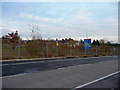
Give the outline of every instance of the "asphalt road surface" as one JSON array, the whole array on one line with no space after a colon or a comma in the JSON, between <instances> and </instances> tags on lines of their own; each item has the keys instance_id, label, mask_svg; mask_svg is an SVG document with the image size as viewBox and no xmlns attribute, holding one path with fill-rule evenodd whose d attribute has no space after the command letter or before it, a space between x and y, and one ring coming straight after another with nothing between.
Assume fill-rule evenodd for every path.
<instances>
[{"instance_id":1,"label":"asphalt road surface","mask_svg":"<svg viewBox=\"0 0 120 90\"><path fill-rule=\"evenodd\" d=\"M118 88L118 85L120 88L119 84L120 86L119 78L120 80L120 76L117 74L114 75L109 77L94 83L86 86L82 88L104 88L102 87L111 88Z\"/></svg>"},{"instance_id":2,"label":"asphalt road surface","mask_svg":"<svg viewBox=\"0 0 120 90\"><path fill-rule=\"evenodd\" d=\"M25 62L7 63L3 63L2 68L3 72L2 70L3 79L2 77L3 83L3 88L74 88L83 85L87 83L105 76L115 72L118 72L118 56L106 56L104 57L97 57L85 58L61 59L55 60L37 61ZM97 85L95 85L91 84L91 85L93 85L88 87L93 87ZM105 84L103 87L104 88L108 88ZM117 86L112 86L115 87ZM98 85L100 84L96 84Z\"/></svg>"},{"instance_id":3,"label":"asphalt road surface","mask_svg":"<svg viewBox=\"0 0 120 90\"><path fill-rule=\"evenodd\" d=\"M2 76L14 75L24 73L34 73L42 71L55 69L60 68L73 66L85 64L92 64L105 61L114 60L118 60L118 57L116 56L108 56L106 57L97 57L85 58L65 59L49 60L34 61L30 61L14 62L9 62L3 63L1 67L2 67Z\"/></svg>"}]
</instances>

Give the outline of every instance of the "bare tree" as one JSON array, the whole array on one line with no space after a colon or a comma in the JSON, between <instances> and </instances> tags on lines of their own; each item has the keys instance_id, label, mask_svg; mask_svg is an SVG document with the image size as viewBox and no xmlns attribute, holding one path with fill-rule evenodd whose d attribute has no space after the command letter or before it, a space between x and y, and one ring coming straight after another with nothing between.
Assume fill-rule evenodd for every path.
<instances>
[{"instance_id":1,"label":"bare tree","mask_svg":"<svg viewBox=\"0 0 120 90\"><path fill-rule=\"evenodd\" d=\"M33 25L29 25L29 29L30 35L33 41L34 40L37 40L40 39L38 40L42 39L41 33L38 25L31 24Z\"/></svg>"},{"instance_id":2,"label":"bare tree","mask_svg":"<svg viewBox=\"0 0 120 90\"><path fill-rule=\"evenodd\" d=\"M100 42L100 44L105 44L105 40L103 39L101 39Z\"/></svg>"}]
</instances>

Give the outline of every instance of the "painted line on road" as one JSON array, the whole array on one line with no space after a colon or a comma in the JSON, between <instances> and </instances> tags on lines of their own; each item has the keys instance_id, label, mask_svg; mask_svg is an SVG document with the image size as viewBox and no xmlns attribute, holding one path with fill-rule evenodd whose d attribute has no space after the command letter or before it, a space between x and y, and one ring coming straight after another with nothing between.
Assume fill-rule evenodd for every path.
<instances>
[{"instance_id":1,"label":"painted line on road","mask_svg":"<svg viewBox=\"0 0 120 90\"><path fill-rule=\"evenodd\" d=\"M27 73L23 73L19 74L7 76L0 77L0 78L11 77L18 76L26 74L29 74ZM61 69L69 68L81 66L82 65L75 65L77 66L73 66L67 67L57 68L58 70ZM84 65L91 65L89 64L81 64ZM54 70L54 69L53 68L53 70Z\"/></svg>"},{"instance_id":2,"label":"painted line on road","mask_svg":"<svg viewBox=\"0 0 120 90\"><path fill-rule=\"evenodd\" d=\"M18 76L26 74L29 74L27 73L23 73L14 75L4 76L0 77L0 78L11 77ZM67 67L57 68L58 70L68 68L77 67L82 65L76 65L78 66L73 66ZM91 65L89 64L81 64L84 65ZM54 69L53 68L53 70L54 70Z\"/></svg>"},{"instance_id":3,"label":"painted line on road","mask_svg":"<svg viewBox=\"0 0 120 90\"><path fill-rule=\"evenodd\" d=\"M21 63L9 64L4 64L0 65L1 66L13 65L19 65L24 64L35 63L42 62L46 62L44 61L36 61L38 62L33 62Z\"/></svg>"},{"instance_id":4,"label":"painted line on road","mask_svg":"<svg viewBox=\"0 0 120 90\"><path fill-rule=\"evenodd\" d=\"M90 57L93 58L101 58L99 57Z\"/></svg>"},{"instance_id":5,"label":"painted line on road","mask_svg":"<svg viewBox=\"0 0 120 90\"><path fill-rule=\"evenodd\" d=\"M23 75L28 74L26 73L20 73L22 74L17 74L8 76L4 76L0 77L1 78L11 77Z\"/></svg>"},{"instance_id":6,"label":"painted line on road","mask_svg":"<svg viewBox=\"0 0 120 90\"><path fill-rule=\"evenodd\" d=\"M88 58L83 58L86 59L90 59Z\"/></svg>"},{"instance_id":7,"label":"painted line on road","mask_svg":"<svg viewBox=\"0 0 120 90\"><path fill-rule=\"evenodd\" d=\"M62 67L64 68L56 68L59 69L65 69L67 67Z\"/></svg>"},{"instance_id":8,"label":"painted line on road","mask_svg":"<svg viewBox=\"0 0 120 90\"><path fill-rule=\"evenodd\" d=\"M71 90L74 90L85 87L86 86L99 81L109 77L114 75L120 73L120 71L115 72L113 73L100 78L92 81L84 84L76 87L73 89Z\"/></svg>"},{"instance_id":9,"label":"painted line on road","mask_svg":"<svg viewBox=\"0 0 120 90\"><path fill-rule=\"evenodd\" d=\"M87 64L82 64L74 66L70 66L66 67L57 68L59 71L59 69L72 68L85 65L92 65L89 63ZM19 74L7 76L0 77L0 78L9 77L17 76L26 74L28 73L22 73L20 74ZM104 62L100 62L98 63L102 63ZM53 68L53 70L54 70L54 69ZM119 70L119 72L120 72L120 71Z\"/></svg>"},{"instance_id":10,"label":"painted line on road","mask_svg":"<svg viewBox=\"0 0 120 90\"><path fill-rule=\"evenodd\" d=\"M59 68L56 69L60 69L71 68L80 66L87 65L92 65L90 64L79 64L81 65L71 66Z\"/></svg>"}]
</instances>

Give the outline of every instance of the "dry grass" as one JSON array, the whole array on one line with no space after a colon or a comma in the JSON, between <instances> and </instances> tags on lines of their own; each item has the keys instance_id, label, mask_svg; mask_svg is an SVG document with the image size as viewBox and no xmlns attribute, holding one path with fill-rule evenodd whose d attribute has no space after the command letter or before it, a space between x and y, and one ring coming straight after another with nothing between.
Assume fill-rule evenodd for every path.
<instances>
[{"instance_id":1,"label":"dry grass","mask_svg":"<svg viewBox=\"0 0 120 90\"><path fill-rule=\"evenodd\" d=\"M35 41L27 43L22 43L20 49L20 58L18 55L18 48L14 49L12 49L12 43L4 44L2 44L2 58L3 60L6 59L24 58L43 58L47 56L46 53L46 42L40 42L36 41L34 42ZM112 48L114 48L107 45L100 45L98 48L98 54L99 56L104 55L115 55L119 54L118 52L119 48L117 46L116 51L114 51L113 53ZM58 48L58 55L59 57L63 57L70 56L70 47L67 46L69 45L61 44L60 44ZM83 45L79 45L81 46L72 47L71 50L71 56L76 56L81 57L85 55L83 47ZM48 45L48 57L55 57L57 56L56 51L56 44L51 42L49 42ZM91 56L95 56L96 54L96 48L93 46L92 45ZM87 51L86 54L88 56L90 56L90 50L85 50Z\"/></svg>"}]
</instances>

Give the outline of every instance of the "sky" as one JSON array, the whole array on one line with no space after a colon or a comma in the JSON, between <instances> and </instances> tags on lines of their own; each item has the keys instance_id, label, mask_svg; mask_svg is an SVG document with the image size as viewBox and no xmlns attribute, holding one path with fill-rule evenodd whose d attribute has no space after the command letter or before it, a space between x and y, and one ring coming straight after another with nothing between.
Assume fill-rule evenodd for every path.
<instances>
[{"instance_id":1,"label":"sky","mask_svg":"<svg viewBox=\"0 0 120 90\"><path fill-rule=\"evenodd\" d=\"M62 38L72 38L78 40L83 39L87 37L93 39L106 39L111 41L118 42L118 3L116 2L3 2L2 5L2 19L0 19L0 22L2 22L2 35L6 35L8 33L13 32L17 30L18 31L20 36L24 39L27 39L31 37L31 30L32 26L36 26L35 25L39 27L39 32L38 30L37 34L41 34L42 38L49 38L53 39L57 38L61 39Z\"/></svg>"}]
</instances>

